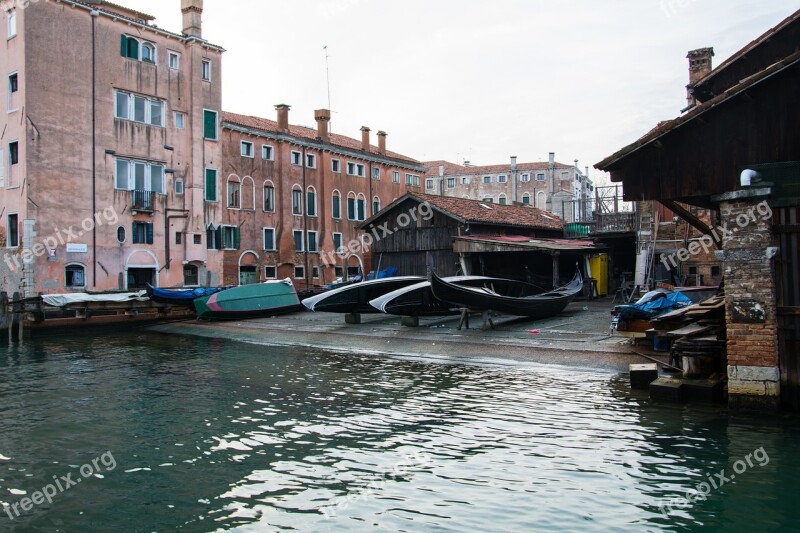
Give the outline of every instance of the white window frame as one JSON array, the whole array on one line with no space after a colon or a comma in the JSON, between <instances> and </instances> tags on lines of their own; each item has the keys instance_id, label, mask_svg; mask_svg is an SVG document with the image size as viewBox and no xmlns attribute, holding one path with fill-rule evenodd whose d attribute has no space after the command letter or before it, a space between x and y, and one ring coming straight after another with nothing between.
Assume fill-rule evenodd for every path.
<instances>
[{"instance_id":1,"label":"white window frame","mask_svg":"<svg viewBox=\"0 0 800 533\"><path fill-rule=\"evenodd\" d=\"M166 109L166 102L163 100L116 89L114 91L114 115L115 119L123 120L162 128L165 127ZM144 101L144 121L136 120L136 105L137 99ZM153 104L160 104L161 110L159 123L153 123L152 110ZM119 97L127 99L127 116L121 116L118 114L119 110Z\"/></svg>"},{"instance_id":2,"label":"white window frame","mask_svg":"<svg viewBox=\"0 0 800 533\"><path fill-rule=\"evenodd\" d=\"M255 158L254 143L250 141L240 141L240 152L242 157L254 159Z\"/></svg>"},{"instance_id":3,"label":"white window frame","mask_svg":"<svg viewBox=\"0 0 800 533\"><path fill-rule=\"evenodd\" d=\"M135 165L144 165L144 191L153 192L156 194L166 194L166 169L164 163L117 157L114 160L114 186L115 190L132 191L136 190ZM122 188L118 187L120 178L119 173L119 161L127 163L128 174L127 179L127 188ZM154 189L152 181L153 177L153 170L156 166L161 168L161 176L162 182L160 192Z\"/></svg>"},{"instance_id":4,"label":"white window frame","mask_svg":"<svg viewBox=\"0 0 800 533\"><path fill-rule=\"evenodd\" d=\"M276 251L277 249L276 245L278 240L276 239L277 235L276 228L266 226L262 228L262 243L264 251ZM266 245L266 231L268 230L272 231L272 247L267 249Z\"/></svg>"},{"instance_id":5,"label":"white window frame","mask_svg":"<svg viewBox=\"0 0 800 533\"><path fill-rule=\"evenodd\" d=\"M461 177L461 184L464 185L469 185L470 181L469 182L469 177Z\"/></svg>"},{"instance_id":6,"label":"white window frame","mask_svg":"<svg viewBox=\"0 0 800 533\"><path fill-rule=\"evenodd\" d=\"M372 179L375 180L380 180L381 178L380 168L378 167L373 167L372 170Z\"/></svg>"},{"instance_id":7,"label":"white window frame","mask_svg":"<svg viewBox=\"0 0 800 533\"><path fill-rule=\"evenodd\" d=\"M7 12L7 38L10 39L17 35L17 16L16 11L17 10L13 9Z\"/></svg>"},{"instance_id":8,"label":"white window frame","mask_svg":"<svg viewBox=\"0 0 800 533\"><path fill-rule=\"evenodd\" d=\"M275 204L276 196L275 187L274 183L268 180L263 183L262 188L262 210L267 213L275 213ZM267 209L265 194L264 191L269 187L272 191L271 196L272 204L271 209Z\"/></svg>"},{"instance_id":9,"label":"white window frame","mask_svg":"<svg viewBox=\"0 0 800 533\"><path fill-rule=\"evenodd\" d=\"M451 178L447 178L447 188L452 189L456 187L456 178L452 177Z\"/></svg>"},{"instance_id":10,"label":"white window frame","mask_svg":"<svg viewBox=\"0 0 800 533\"><path fill-rule=\"evenodd\" d=\"M332 241L334 248L334 253L339 254L344 250L343 233L339 232L332 232ZM339 245L337 248L336 243L337 237L338 236L339 241Z\"/></svg>"},{"instance_id":11,"label":"white window frame","mask_svg":"<svg viewBox=\"0 0 800 533\"><path fill-rule=\"evenodd\" d=\"M491 184L492 182L492 177L490 176L483 176L482 183L485 184Z\"/></svg>"},{"instance_id":12,"label":"white window frame","mask_svg":"<svg viewBox=\"0 0 800 533\"><path fill-rule=\"evenodd\" d=\"M547 180L546 175L545 173L536 173L535 180L538 181L545 181Z\"/></svg>"},{"instance_id":13,"label":"white window frame","mask_svg":"<svg viewBox=\"0 0 800 533\"><path fill-rule=\"evenodd\" d=\"M306 279L305 272L305 266L303 265L299 265L295 264L294 267L293 275L294 279ZM297 276L298 269L302 272L302 276Z\"/></svg>"},{"instance_id":14,"label":"white window frame","mask_svg":"<svg viewBox=\"0 0 800 533\"><path fill-rule=\"evenodd\" d=\"M337 159L331 159L331 169L333 173L341 173L341 160Z\"/></svg>"},{"instance_id":15,"label":"white window frame","mask_svg":"<svg viewBox=\"0 0 800 533\"><path fill-rule=\"evenodd\" d=\"M12 113L18 109L14 104L13 99L13 95L19 92L19 74L17 70L13 72L9 73L7 80L8 98L8 106L7 104L8 113ZM17 89L12 91L12 78L16 76L16 83Z\"/></svg>"},{"instance_id":16,"label":"white window frame","mask_svg":"<svg viewBox=\"0 0 800 533\"><path fill-rule=\"evenodd\" d=\"M262 145L262 160L269 161L273 161L274 159L274 147L270 145L264 145L266 144Z\"/></svg>"},{"instance_id":17,"label":"white window frame","mask_svg":"<svg viewBox=\"0 0 800 533\"><path fill-rule=\"evenodd\" d=\"M278 270L276 265L264 265L264 269L265 279L277 279L278 274ZM274 276L269 276L267 273L267 269L270 269L268 268L274 269Z\"/></svg>"},{"instance_id":18,"label":"white window frame","mask_svg":"<svg viewBox=\"0 0 800 533\"><path fill-rule=\"evenodd\" d=\"M294 187L291 192L291 198L292 204L291 208L293 216L303 216L303 207L305 203L304 192L301 188ZM299 202L295 203L295 193L299 193ZM297 210L294 208L296 207L300 208Z\"/></svg>"},{"instance_id":19,"label":"white window frame","mask_svg":"<svg viewBox=\"0 0 800 533\"><path fill-rule=\"evenodd\" d=\"M175 194L178 195L183 195L185 191L184 184L184 182L182 178L178 178L174 180L174 186Z\"/></svg>"},{"instance_id":20,"label":"white window frame","mask_svg":"<svg viewBox=\"0 0 800 533\"><path fill-rule=\"evenodd\" d=\"M174 120L175 128L179 130L185 129L185 123L186 115L184 112L176 111L174 113Z\"/></svg>"},{"instance_id":21,"label":"white window frame","mask_svg":"<svg viewBox=\"0 0 800 533\"><path fill-rule=\"evenodd\" d=\"M201 80L210 82L212 78L212 63L210 59L203 59L201 62Z\"/></svg>"},{"instance_id":22,"label":"white window frame","mask_svg":"<svg viewBox=\"0 0 800 533\"><path fill-rule=\"evenodd\" d=\"M241 209L242 203L242 181L237 177L235 181L229 177L226 183L226 207L229 209ZM231 195L231 185L235 185L239 187L235 189L235 194ZM235 198L236 202L232 202Z\"/></svg>"},{"instance_id":23,"label":"white window frame","mask_svg":"<svg viewBox=\"0 0 800 533\"><path fill-rule=\"evenodd\" d=\"M226 225L222 224L224 225L220 225L221 231L220 233L221 241L219 244L220 245L220 249L225 250L236 250L236 248L232 246L233 247L226 247L226 230L231 229L234 231L233 236L234 236L233 240L232 245L235 245L235 229L238 227L235 225Z\"/></svg>"},{"instance_id":24,"label":"white window frame","mask_svg":"<svg viewBox=\"0 0 800 533\"><path fill-rule=\"evenodd\" d=\"M305 240L305 236L303 230L294 229L293 234L294 252L297 253L305 252L305 247L306 245ZM302 239L300 241L301 245L299 250L297 244L297 239L298 233Z\"/></svg>"},{"instance_id":25,"label":"white window frame","mask_svg":"<svg viewBox=\"0 0 800 533\"><path fill-rule=\"evenodd\" d=\"M392 174L392 182L395 183L400 183L400 172L398 171L393 171Z\"/></svg>"},{"instance_id":26,"label":"white window frame","mask_svg":"<svg viewBox=\"0 0 800 533\"><path fill-rule=\"evenodd\" d=\"M310 168L315 169L316 167L316 156L317 155L313 154L306 153L306 159L305 164L306 168Z\"/></svg>"},{"instance_id":27,"label":"white window frame","mask_svg":"<svg viewBox=\"0 0 800 533\"><path fill-rule=\"evenodd\" d=\"M157 49L154 43L147 41L140 41L139 52L139 58L141 62L157 65ZM150 59L145 59L145 50L149 50L151 55Z\"/></svg>"},{"instance_id":28,"label":"white window frame","mask_svg":"<svg viewBox=\"0 0 800 533\"><path fill-rule=\"evenodd\" d=\"M203 139L211 141L219 141L220 126L219 115L219 111L211 109L203 108L203 120L202 124L203 130ZM205 136L205 117L206 113L213 113L215 117L215 130L213 138Z\"/></svg>"},{"instance_id":29,"label":"white window frame","mask_svg":"<svg viewBox=\"0 0 800 533\"><path fill-rule=\"evenodd\" d=\"M426 180L426 190L431 190L435 189L435 183L433 178L429 178L427 179Z\"/></svg>"},{"instance_id":30,"label":"white window frame","mask_svg":"<svg viewBox=\"0 0 800 533\"><path fill-rule=\"evenodd\" d=\"M312 279L320 279L320 267L316 265L312 265Z\"/></svg>"},{"instance_id":31,"label":"white window frame","mask_svg":"<svg viewBox=\"0 0 800 533\"><path fill-rule=\"evenodd\" d=\"M524 173L520 175L520 181L523 182L530 182L530 174L528 173Z\"/></svg>"},{"instance_id":32,"label":"white window frame","mask_svg":"<svg viewBox=\"0 0 800 533\"><path fill-rule=\"evenodd\" d=\"M498 183L507 183L508 179L507 175L498 175Z\"/></svg>"},{"instance_id":33,"label":"white window frame","mask_svg":"<svg viewBox=\"0 0 800 533\"><path fill-rule=\"evenodd\" d=\"M291 164L297 166L301 166L302 162L302 153L298 151L292 151L291 154Z\"/></svg>"},{"instance_id":34,"label":"white window frame","mask_svg":"<svg viewBox=\"0 0 800 533\"><path fill-rule=\"evenodd\" d=\"M319 232L314 230L308 230L306 237L306 241L304 244L308 252L314 253L319 251ZM313 250L311 246L311 241L310 237L313 233L314 237L314 245Z\"/></svg>"},{"instance_id":35,"label":"white window frame","mask_svg":"<svg viewBox=\"0 0 800 533\"><path fill-rule=\"evenodd\" d=\"M172 50L168 50L168 68L171 70L180 70L180 64L181 54L178 52Z\"/></svg>"}]
</instances>

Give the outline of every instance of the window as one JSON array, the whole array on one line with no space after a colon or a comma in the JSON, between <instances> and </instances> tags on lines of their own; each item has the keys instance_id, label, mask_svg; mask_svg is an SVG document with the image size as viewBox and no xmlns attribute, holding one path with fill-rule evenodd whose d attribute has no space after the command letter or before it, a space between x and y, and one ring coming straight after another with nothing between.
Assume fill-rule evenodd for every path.
<instances>
[{"instance_id":1,"label":"window","mask_svg":"<svg viewBox=\"0 0 800 533\"><path fill-rule=\"evenodd\" d=\"M269 161L273 160L274 156L273 155L273 147L268 145L262 145L262 159L265 160Z\"/></svg>"},{"instance_id":2,"label":"window","mask_svg":"<svg viewBox=\"0 0 800 533\"><path fill-rule=\"evenodd\" d=\"M16 109L16 100L14 97L15 93L17 93L19 88L18 83L18 73L14 73L8 76L8 111L10 112Z\"/></svg>"},{"instance_id":3,"label":"window","mask_svg":"<svg viewBox=\"0 0 800 533\"><path fill-rule=\"evenodd\" d=\"M561 179L564 180L569 180L569 171L562 171L561 174Z\"/></svg>"},{"instance_id":4,"label":"window","mask_svg":"<svg viewBox=\"0 0 800 533\"><path fill-rule=\"evenodd\" d=\"M276 251L275 244L275 228L263 228L264 248L265 251Z\"/></svg>"},{"instance_id":5,"label":"window","mask_svg":"<svg viewBox=\"0 0 800 533\"><path fill-rule=\"evenodd\" d=\"M297 279L304 279L305 277L305 267L301 265L296 265L294 269L294 277Z\"/></svg>"},{"instance_id":6,"label":"window","mask_svg":"<svg viewBox=\"0 0 800 533\"><path fill-rule=\"evenodd\" d=\"M9 165L15 165L19 163L19 145L18 141L13 141L8 144L9 158Z\"/></svg>"},{"instance_id":7,"label":"window","mask_svg":"<svg viewBox=\"0 0 800 533\"><path fill-rule=\"evenodd\" d=\"M400 172L396 171L393 171L392 174L392 182L395 183L400 183Z\"/></svg>"},{"instance_id":8,"label":"window","mask_svg":"<svg viewBox=\"0 0 800 533\"><path fill-rule=\"evenodd\" d=\"M241 183L237 181L230 181L229 179L227 186L227 194L228 200L227 207L230 208L237 208L237 209L241 207Z\"/></svg>"},{"instance_id":9,"label":"window","mask_svg":"<svg viewBox=\"0 0 800 533\"><path fill-rule=\"evenodd\" d=\"M469 181L470 182L468 177L461 177L461 184L464 185L469 185Z\"/></svg>"},{"instance_id":10,"label":"window","mask_svg":"<svg viewBox=\"0 0 800 533\"><path fill-rule=\"evenodd\" d=\"M11 248L15 248L19 246L19 235L18 214L9 214L7 218L7 230L8 232L7 247Z\"/></svg>"},{"instance_id":11,"label":"window","mask_svg":"<svg viewBox=\"0 0 800 533\"><path fill-rule=\"evenodd\" d=\"M301 165L301 159L302 155L301 152L293 151L291 153L291 163L298 166Z\"/></svg>"},{"instance_id":12,"label":"window","mask_svg":"<svg viewBox=\"0 0 800 533\"><path fill-rule=\"evenodd\" d=\"M132 243L137 244L153 244L153 223L137 222L133 222L132 229Z\"/></svg>"},{"instance_id":13,"label":"window","mask_svg":"<svg viewBox=\"0 0 800 533\"><path fill-rule=\"evenodd\" d=\"M501 194L499 197L498 202L501 205L506 205L507 201L506 196Z\"/></svg>"},{"instance_id":14,"label":"window","mask_svg":"<svg viewBox=\"0 0 800 533\"><path fill-rule=\"evenodd\" d=\"M155 64L156 62L156 48L153 43L145 41L140 41L136 38L122 34L121 37L121 47L120 49L122 57L124 57L132 59Z\"/></svg>"},{"instance_id":15,"label":"window","mask_svg":"<svg viewBox=\"0 0 800 533\"><path fill-rule=\"evenodd\" d=\"M170 51L168 53L168 68L174 70L178 70L180 67L180 55L178 52Z\"/></svg>"},{"instance_id":16,"label":"window","mask_svg":"<svg viewBox=\"0 0 800 533\"><path fill-rule=\"evenodd\" d=\"M241 141L240 148L242 158L243 157L254 158L254 147L253 142Z\"/></svg>"},{"instance_id":17,"label":"window","mask_svg":"<svg viewBox=\"0 0 800 533\"><path fill-rule=\"evenodd\" d=\"M343 249L342 244L342 233L340 233L334 232L332 235L333 239L334 251L336 254L341 253Z\"/></svg>"},{"instance_id":18,"label":"window","mask_svg":"<svg viewBox=\"0 0 800 533\"><path fill-rule=\"evenodd\" d=\"M7 33L8 39L16 36L17 32L17 27L16 10L10 10L7 14Z\"/></svg>"},{"instance_id":19,"label":"window","mask_svg":"<svg viewBox=\"0 0 800 533\"><path fill-rule=\"evenodd\" d=\"M536 176L536 181L546 181L546 177L545 173L537 173Z\"/></svg>"},{"instance_id":20,"label":"window","mask_svg":"<svg viewBox=\"0 0 800 533\"><path fill-rule=\"evenodd\" d=\"M406 176L406 185L411 186L419 187L421 178L417 175L407 173Z\"/></svg>"},{"instance_id":21,"label":"window","mask_svg":"<svg viewBox=\"0 0 800 533\"><path fill-rule=\"evenodd\" d=\"M485 184L489 184L493 181L492 180L491 176L484 176L483 179L483 183Z\"/></svg>"},{"instance_id":22,"label":"window","mask_svg":"<svg viewBox=\"0 0 800 533\"><path fill-rule=\"evenodd\" d=\"M117 239L119 243L124 243L126 240L126 231L125 227L121 226L117 228Z\"/></svg>"},{"instance_id":23,"label":"window","mask_svg":"<svg viewBox=\"0 0 800 533\"><path fill-rule=\"evenodd\" d=\"M302 215L302 191L299 189L294 189L292 192L292 215Z\"/></svg>"},{"instance_id":24,"label":"window","mask_svg":"<svg viewBox=\"0 0 800 533\"><path fill-rule=\"evenodd\" d=\"M493 198L491 197L486 197L482 200L486 203L493 203Z\"/></svg>"},{"instance_id":25,"label":"window","mask_svg":"<svg viewBox=\"0 0 800 533\"><path fill-rule=\"evenodd\" d=\"M0 187L4 186L5 184L5 165L4 154L3 150L0 150Z\"/></svg>"},{"instance_id":26,"label":"window","mask_svg":"<svg viewBox=\"0 0 800 533\"><path fill-rule=\"evenodd\" d=\"M183 270L184 282L184 286L195 286L199 285L199 274L198 267L194 265L184 265Z\"/></svg>"},{"instance_id":27,"label":"window","mask_svg":"<svg viewBox=\"0 0 800 533\"><path fill-rule=\"evenodd\" d=\"M201 63L201 79L205 81L211 81L211 60L204 59Z\"/></svg>"},{"instance_id":28,"label":"window","mask_svg":"<svg viewBox=\"0 0 800 533\"><path fill-rule=\"evenodd\" d=\"M316 168L316 156L312 154L306 154L306 163L305 163L307 168Z\"/></svg>"},{"instance_id":29,"label":"window","mask_svg":"<svg viewBox=\"0 0 800 533\"><path fill-rule=\"evenodd\" d=\"M320 277L320 271L318 266L313 266L312 269L312 278L315 279L319 279Z\"/></svg>"},{"instance_id":30,"label":"window","mask_svg":"<svg viewBox=\"0 0 800 533\"><path fill-rule=\"evenodd\" d=\"M347 218L352 221L357 219L356 214L356 199L354 193L349 193L347 201Z\"/></svg>"},{"instance_id":31,"label":"window","mask_svg":"<svg viewBox=\"0 0 800 533\"><path fill-rule=\"evenodd\" d=\"M380 168L372 168L372 179L376 180L380 180L381 175L380 174Z\"/></svg>"},{"instance_id":32,"label":"window","mask_svg":"<svg viewBox=\"0 0 800 533\"><path fill-rule=\"evenodd\" d=\"M362 221L366 220L366 200L364 196L360 194L357 199L356 203L358 220Z\"/></svg>"},{"instance_id":33,"label":"window","mask_svg":"<svg viewBox=\"0 0 800 533\"><path fill-rule=\"evenodd\" d=\"M136 191L147 191L162 194L166 194L165 181L165 170L163 164L117 158L115 164L115 188L119 190Z\"/></svg>"},{"instance_id":34,"label":"window","mask_svg":"<svg viewBox=\"0 0 800 533\"><path fill-rule=\"evenodd\" d=\"M178 232L176 232L175 237L175 244L177 245L181 245L182 243L182 233Z\"/></svg>"},{"instance_id":35,"label":"window","mask_svg":"<svg viewBox=\"0 0 800 533\"><path fill-rule=\"evenodd\" d=\"M337 278L343 278L344 274L344 270L343 267L334 267L334 276Z\"/></svg>"},{"instance_id":36,"label":"window","mask_svg":"<svg viewBox=\"0 0 800 533\"><path fill-rule=\"evenodd\" d=\"M146 43L142 43L141 50L141 59L143 62L156 63L156 53L155 46L151 43L144 42Z\"/></svg>"},{"instance_id":37,"label":"window","mask_svg":"<svg viewBox=\"0 0 800 533\"><path fill-rule=\"evenodd\" d=\"M205 201L216 202L217 200L217 171L214 169L206 169L205 174Z\"/></svg>"},{"instance_id":38,"label":"window","mask_svg":"<svg viewBox=\"0 0 800 533\"><path fill-rule=\"evenodd\" d=\"M194 237L194 244L197 245L201 245L202 243L202 235L198 234L195 234Z\"/></svg>"},{"instance_id":39,"label":"window","mask_svg":"<svg viewBox=\"0 0 800 533\"><path fill-rule=\"evenodd\" d=\"M332 198L332 219L341 219L341 195L338 191L334 191Z\"/></svg>"},{"instance_id":40,"label":"window","mask_svg":"<svg viewBox=\"0 0 800 533\"><path fill-rule=\"evenodd\" d=\"M375 196L373 199L372 206L372 213L373 215L377 213L381 210L381 202L379 197Z\"/></svg>"},{"instance_id":41,"label":"window","mask_svg":"<svg viewBox=\"0 0 800 533\"><path fill-rule=\"evenodd\" d=\"M432 190L435 188L435 184L434 179L430 178L428 179L426 179L426 189L428 190Z\"/></svg>"},{"instance_id":42,"label":"window","mask_svg":"<svg viewBox=\"0 0 800 533\"><path fill-rule=\"evenodd\" d=\"M525 205L530 205L531 203L531 199L529 194L527 193L525 193L522 198L522 204Z\"/></svg>"},{"instance_id":43,"label":"window","mask_svg":"<svg viewBox=\"0 0 800 533\"><path fill-rule=\"evenodd\" d=\"M264 267L265 271L265 278L268 279L276 279L277 277L277 268L274 266L266 266Z\"/></svg>"},{"instance_id":44,"label":"window","mask_svg":"<svg viewBox=\"0 0 800 533\"><path fill-rule=\"evenodd\" d=\"M293 235L295 246L295 252L304 252L304 245L303 230L294 230Z\"/></svg>"},{"instance_id":45,"label":"window","mask_svg":"<svg viewBox=\"0 0 800 533\"><path fill-rule=\"evenodd\" d=\"M507 176L505 175L499 175L498 178L498 183L507 183Z\"/></svg>"},{"instance_id":46,"label":"window","mask_svg":"<svg viewBox=\"0 0 800 533\"><path fill-rule=\"evenodd\" d=\"M309 187L307 191L306 200L306 212L308 216L315 217L317 216L317 195L316 191L313 187Z\"/></svg>"},{"instance_id":47,"label":"window","mask_svg":"<svg viewBox=\"0 0 800 533\"><path fill-rule=\"evenodd\" d=\"M318 236L316 231L307 231L308 247L308 252L318 252L317 237Z\"/></svg>"},{"instance_id":48,"label":"window","mask_svg":"<svg viewBox=\"0 0 800 533\"><path fill-rule=\"evenodd\" d=\"M177 129L181 129L181 130L185 128L185 114L182 112L175 112L174 115L174 120L175 128Z\"/></svg>"},{"instance_id":49,"label":"window","mask_svg":"<svg viewBox=\"0 0 800 533\"><path fill-rule=\"evenodd\" d=\"M208 110L204 110L204 138L211 140L218 140L218 114L216 111Z\"/></svg>"},{"instance_id":50,"label":"window","mask_svg":"<svg viewBox=\"0 0 800 533\"><path fill-rule=\"evenodd\" d=\"M221 226L222 232L222 245L223 249L238 249L240 246L240 229L235 226Z\"/></svg>"},{"instance_id":51,"label":"window","mask_svg":"<svg viewBox=\"0 0 800 533\"><path fill-rule=\"evenodd\" d=\"M347 164L347 174L355 176L364 177L365 175L365 166L362 164L360 164L349 162Z\"/></svg>"},{"instance_id":52,"label":"window","mask_svg":"<svg viewBox=\"0 0 800 533\"><path fill-rule=\"evenodd\" d=\"M184 193L184 183L183 179L176 179L174 182L174 189L176 194L179 195L183 195Z\"/></svg>"},{"instance_id":53,"label":"window","mask_svg":"<svg viewBox=\"0 0 800 533\"><path fill-rule=\"evenodd\" d=\"M271 183L269 184L265 184L263 188L263 210L267 212L274 212L275 208L275 194L274 187Z\"/></svg>"},{"instance_id":54,"label":"window","mask_svg":"<svg viewBox=\"0 0 800 533\"><path fill-rule=\"evenodd\" d=\"M336 159L331 159L332 172L336 173L340 173L341 171L341 164L340 160Z\"/></svg>"},{"instance_id":55,"label":"window","mask_svg":"<svg viewBox=\"0 0 800 533\"><path fill-rule=\"evenodd\" d=\"M529 182L530 180L530 174L524 173L520 175L520 181L523 182Z\"/></svg>"},{"instance_id":56,"label":"window","mask_svg":"<svg viewBox=\"0 0 800 533\"><path fill-rule=\"evenodd\" d=\"M143 123L150 125L164 127L164 111L165 105L164 101L119 91L115 92L115 118Z\"/></svg>"},{"instance_id":57,"label":"window","mask_svg":"<svg viewBox=\"0 0 800 533\"><path fill-rule=\"evenodd\" d=\"M455 188L456 182L455 178L448 178L447 181L447 187L450 188Z\"/></svg>"},{"instance_id":58,"label":"window","mask_svg":"<svg viewBox=\"0 0 800 533\"><path fill-rule=\"evenodd\" d=\"M81 265L67 265L65 268L65 284L66 288L85 288L85 268Z\"/></svg>"}]
</instances>

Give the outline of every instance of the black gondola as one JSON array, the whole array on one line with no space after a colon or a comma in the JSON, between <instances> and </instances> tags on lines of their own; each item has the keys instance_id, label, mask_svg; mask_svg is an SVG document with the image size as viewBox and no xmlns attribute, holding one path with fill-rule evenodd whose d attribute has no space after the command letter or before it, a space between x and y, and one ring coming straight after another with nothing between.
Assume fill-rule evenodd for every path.
<instances>
[{"instance_id":1,"label":"black gondola","mask_svg":"<svg viewBox=\"0 0 800 533\"><path fill-rule=\"evenodd\" d=\"M534 318L546 318L559 314L583 288L582 276L578 270L575 276L568 284L551 291L543 292L535 286L524 282L508 280L504 283L495 282L482 287L465 287L446 281L435 274L431 274L431 289L435 297L463 308L478 310L489 310L517 316L524 316Z\"/></svg>"},{"instance_id":2,"label":"black gondola","mask_svg":"<svg viewBox=\"0 0 800 533\"><path fill-rule=\"evenodd\" d=\"M370 305L370 301L394 290L423 281L426 278L415 276L403 276L377 279L361 282L331 290L326 292L303 300L302 304L310 310L317 312L327 312L361 314L378 313L379 311Z\"/></svg>"}]
</instances>

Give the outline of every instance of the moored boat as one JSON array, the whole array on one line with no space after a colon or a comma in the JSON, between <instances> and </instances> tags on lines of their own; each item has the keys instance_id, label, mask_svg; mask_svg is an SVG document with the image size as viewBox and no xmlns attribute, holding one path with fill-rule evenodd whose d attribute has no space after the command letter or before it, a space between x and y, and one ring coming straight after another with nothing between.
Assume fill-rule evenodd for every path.
<instances>
[{"instance_id":1,"label":"moored boat","mask_svg":"<svg viewBox=\"0 0 800 533\"><path fill-rule=\"evenodd\" d=\"M506 283L494 282L482 287L472 287L462 286L446 281L435 274L431 275L431 289L434 296L441 300L449 302L460 307L478 310L489 310L517 316L524 316L534 318L546 318L559 314L583 288L583 283L581 273L577 271L575 277L567 284L551 291L542 292L537 286L523 282L511 280L501 280Z\"/></svg>"},{"instance_id":2,"label":"moored boat","mask_svg":"<svg viewBox=\"0 0 800 533\"><path fill-rule=\"evenodd\" d=\"M371 301L371 305L382 313L401 316L421 317L430 316L442 316L460 313L460 309L457 305L438 299L432 294L430 282L426 280L412 285L395 290ZM479 287L513 282L509 280L480 276L454 276L442 279L451 283L464 286Z\"/></svg>"},{"instance_id":3,"label":"moored boat","mask_svg":"<svg viewBox=\"0 0 800 533\"><path fill-rule=\"evenodd\" d=\"M288 278L283 280L275 280L262 283L235 287L208 296L195 299L194 303L198 318L214 320L227 320L277 315L295 311L300 309L300 302L291 280Z\"/></svg>"},{"instance_id":4,"label":"moored boat","mask_svg":"<svg viewBox=\"0 0 800 533\"><path fill-rule=\"evenodd\" d=\"M197 298L206 297L227 289L231 287L208 287L186 288L182 289L174 288L160 288L148 286L147 292L152 300L160 303L193 307L193 301Z\"/></svg>"},{"instance_id":5,"label":"moored boat","mask_svg":"<svg viewBox=\"0 0 800 533\"><path fill-rule=\"evenodd\" d=\"M371 306L369 302L389 292L424 281L425 278L417 276L400 276L370 280L334 289L302 301L303 305L312 311L342 313L360 314L379 313L377 309Z\"/></svg>"}]
</instances>

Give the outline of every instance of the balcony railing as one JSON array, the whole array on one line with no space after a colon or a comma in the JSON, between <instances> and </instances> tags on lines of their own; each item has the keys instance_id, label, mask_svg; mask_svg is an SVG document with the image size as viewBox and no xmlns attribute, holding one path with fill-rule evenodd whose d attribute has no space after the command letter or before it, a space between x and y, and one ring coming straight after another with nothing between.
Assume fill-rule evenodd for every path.
<instances>
[{"instance_id":1,"label":"balcony railing","mask_svg":"<svg viewBox=\"0 0 800 533\"><path fill-rule=\"evenodd\" d=\"M151 212L154 210L154 200L155 194L153 191L141 190L132 190L132 203L131 210Z\"/></svg>"}]
</instances>

